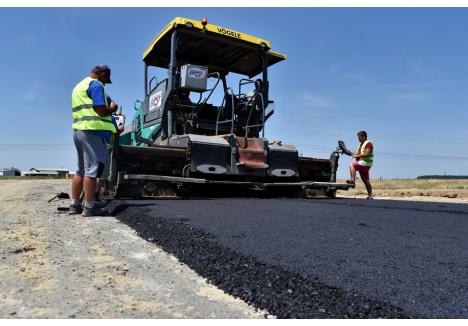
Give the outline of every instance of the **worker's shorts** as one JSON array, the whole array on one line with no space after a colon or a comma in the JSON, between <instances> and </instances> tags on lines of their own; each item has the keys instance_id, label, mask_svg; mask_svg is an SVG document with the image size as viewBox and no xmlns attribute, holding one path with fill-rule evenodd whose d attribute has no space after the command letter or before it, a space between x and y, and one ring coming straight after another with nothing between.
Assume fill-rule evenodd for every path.
<instances>
[{"instance_id":1,"label":"worker's shorts","mask_svg":"<svg viewBox=\"0 0 468 326\"><path fill-rule=\"evenodd\" d=\"M76 176L83 176L95 178L101 177L102 171L107 160L108 152L105 138L98 135L90 131L74 131L73 136L74 141L77 152L78 164L78 168L76 172Z\"/></svg>"},{"instance_id":2,"label":"worker's shorts","mask_svg":"<svg viewBox=\"0 0 468 326\"><path fill-rule=\"evenodd\" d=\"M365 181L369 180L369 173L370 167L361 165L356 161L350 164L356 169L354 170L359 171L360 176L363 181L365 180Z\"/></svg>"}]
</instances>

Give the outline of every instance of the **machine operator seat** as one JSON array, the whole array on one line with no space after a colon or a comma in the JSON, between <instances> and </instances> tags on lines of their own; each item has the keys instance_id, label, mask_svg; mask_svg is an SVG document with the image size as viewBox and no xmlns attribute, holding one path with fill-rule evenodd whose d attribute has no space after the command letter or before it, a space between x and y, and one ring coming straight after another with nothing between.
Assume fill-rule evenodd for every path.
<instances>
[{"instance_id":1,"label":"machine operator seat","mask_svg":"<svg viewBox=\"0 0 468 326\"><path fill-rule=\"evenodd\" d=\"M226 98L223 113L224 113L222 117L220 118L223 120L230 120L233 118L233 114L239 103L239 99L234 95L228 94L226 94Z\"/></svg>"}]
</instances>

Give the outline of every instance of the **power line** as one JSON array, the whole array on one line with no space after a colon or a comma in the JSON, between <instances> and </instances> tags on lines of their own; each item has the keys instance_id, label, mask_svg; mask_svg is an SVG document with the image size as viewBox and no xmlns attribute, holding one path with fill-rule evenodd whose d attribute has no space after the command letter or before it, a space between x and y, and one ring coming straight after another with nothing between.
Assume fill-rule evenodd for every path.
<instances>
[{"instance_id":1,"label":"power line","mask_svg":"<svg viewBox=\"0 0 468 326\"><path fill-rule=\"evenodd\" d=\"M0 143L0 146L71 146L75 145L71 143L67 144L63 144L45 143Z\"/></svg>"},{"instance_id":2,"label":"power line","mask_svg":"<svg viewBox=\"0 0 468 326\"><path fill-rule=\"evenodd\" d=\"M75 150L74 145L72 144L56 144L48 143L40 144L36 143L24 144L15 144L11 143L7 144L3 143L5 144L0 144L0 151L10 152L13 151L19 152L26 151L54 151Z\"/></svg>"},{"instance_id":3,"label":"power line","mask_svg":"<svg viewBox=\"0 0 468 326\"><path fill-rule=\"evenodd\" d=\"M376 159L382 158L385 159L396 159L403 160L407 159L414 160L468 160L468 157L464 156L439 155L425 154L408 153L390 152L386 152L377 151L375 154ZM302 146L295 146L302 150L303 149L311 151L315 151L321 153L330 153L334 151L329 147L321 145L316 145L296 143L294 144Z\"/></svg>"},{"instance_id":4,"label":"power line","mask_svg":"<svg viewBox=\"0 0 468 326\"><path fill-rule=\"evenodd\" d=\"M452 160L461 161L468 160L468 157L464 156L438 155L392 152L381 152L379 151L375 153L376 159L387 159L410 160ZM0 143L0 150L16 151L35 150L74 150L74 144L71 143L67 144L41 143ZM304 150L321 153L331 154L334 149L330 149L330 147L322 145L307 144L295 143L300 151Z\"/></svg>"}]
</instances>

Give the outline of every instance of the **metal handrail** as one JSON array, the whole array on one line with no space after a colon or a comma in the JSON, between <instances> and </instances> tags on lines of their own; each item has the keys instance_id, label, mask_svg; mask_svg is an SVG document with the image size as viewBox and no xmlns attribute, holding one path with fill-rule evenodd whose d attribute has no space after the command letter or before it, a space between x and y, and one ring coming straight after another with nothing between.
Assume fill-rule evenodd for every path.
<instances>
[{"instance_id":1,"label":"metal handrail","mask_svg":"<svg viewBox=\"0 0 468 326\"><path fill-rule=\"evenodd\" d=\"M261 124L251 125L248 124L250 120L252 112L252 110L257 106L255 105L251 105L248 118L247 119L245 127L242 128L246 130L245 137L248 137L248 132L250 128L253 128L262 126L262 137L264 137L265 129L265 109L263 97L263 94L256 92L246 104L247 108L249 106L251 102L256 103L255 101L258 95L261 99L262 118L262 122Z\"/></svg>"},{"instance_id":2,"label":"metal handrail","mask_svg":"<svg viewBox=\"0 0 468 326\"><path fill-rule=\"evenodd\" d=\"M223 124L231 122L231 134L233 133L234 125L234 116L235 112L234 103L234 94L232 88L228 87L226 90L225 95L221 104L221 105L218 109L217 119L216 124L215 134L218 135L218 126L219 124ZM225 106L226 98L229 92L230 90L231 100L231 111L232 109L231 115L232 113L231 118L232 119L228 120L219 121L220 115L223 110L224 110Z\"/></svg>"},{"instance_id":3,"label":"metal handrail","mask_svg":"<svg viewBox=\"0 0 468 326\"><path fill-rule=\"evenodd\" d=\"M244 85L251 84L249 83L254 83L256 87L257 90L259 86L259 83L260 82L249 79L241 79L239 82L239 90L238 95L240 99L241 95L245 95L246 94L241 94L241 87Z\"/></svg>"},{"instance_id":4,"label":"metal handrail","mask_svg":"<svg viewBox=\"0 0 468 326\"><path fill-rule=\"evenodd\" d=\"M258 96L262 97L261 98L262 114L262 124L258 125L250 125L248 124L250 120L252 112L253 108L254 110L255 105L251 106L245 127L242 128L246 130L245 138L246 137L248 137L248 130L251 128L258 127L262 126L262 137L264 137L265 129L265 107L264 103L263 94L258 92L257 90L259 89L260 83L259 81L248 79L241 79L239 82L239 99L241 96L241 89L243 85L251 84L251 83L255 84L255 92L253 96L249 99L245 105L245 107L248 107L253 102L254 104L257 97Z\"/></svg>"}]
</instances>

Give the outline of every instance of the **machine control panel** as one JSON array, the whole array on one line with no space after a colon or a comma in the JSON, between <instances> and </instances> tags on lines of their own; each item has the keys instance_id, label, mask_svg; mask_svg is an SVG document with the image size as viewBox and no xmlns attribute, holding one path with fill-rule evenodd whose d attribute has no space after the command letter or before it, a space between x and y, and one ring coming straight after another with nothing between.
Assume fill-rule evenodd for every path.
<instances>
[{"instance_id":1,"label":"machine control panel","mask_svg":"<svg viewBox=\"0 0 468 326\"><path fill-rule=\"evenodd\" d=\"M192 91L196 91L201 92L206 91L207 86L208 72L208 68L201 66L187 64L181 67L181 87Z\"/></svg>"}]
</instances>

